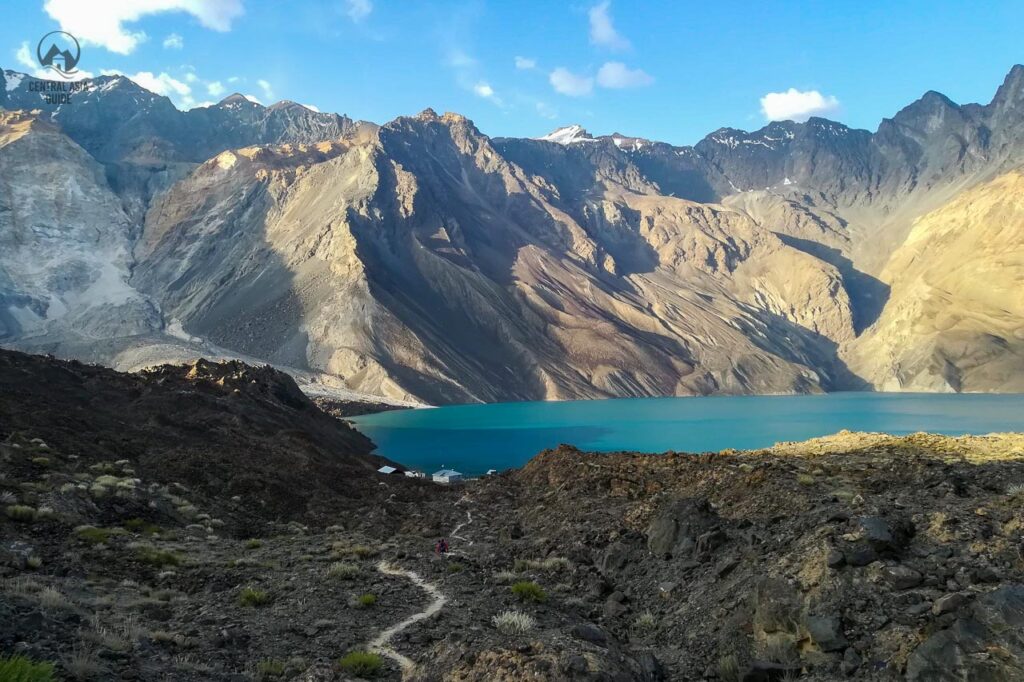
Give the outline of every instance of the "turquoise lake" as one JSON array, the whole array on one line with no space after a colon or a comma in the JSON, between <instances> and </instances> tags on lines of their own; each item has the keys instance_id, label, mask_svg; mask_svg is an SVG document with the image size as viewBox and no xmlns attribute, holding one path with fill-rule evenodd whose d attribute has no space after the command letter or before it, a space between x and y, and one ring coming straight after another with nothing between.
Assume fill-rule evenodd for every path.
<instances>
[{"instance_id":1,"label":"turquoise lake","mask_svg":"<svg viewBox=\"0 0 1024 682\"><path fill-rule=\"evenodd\" d=\"M843 429L904 434L922 431L952 435L981 434L1004 431L1024 431L1024 394L906 394L865 392L818 395L624 399L588 401L480 404L388 412L352 418L352 422L378 445L376 452L409 467L430 472L445 466L470 475L520 466L540 451L566 442L584 450L662 452L669 450L695 452L766 447L777 442L799 440L830 434Z\"/></svg>"}]
</instances>

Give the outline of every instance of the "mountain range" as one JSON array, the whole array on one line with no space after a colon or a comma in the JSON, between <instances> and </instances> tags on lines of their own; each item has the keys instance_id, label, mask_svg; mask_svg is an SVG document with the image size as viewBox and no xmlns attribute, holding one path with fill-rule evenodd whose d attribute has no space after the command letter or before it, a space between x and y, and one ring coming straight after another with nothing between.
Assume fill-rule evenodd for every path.
<instances>
[{"instance_id":1,"label":"mountain range","mask_svg":"<svg viewBox=\"0 0 1024 682\"><path fill-rule=\"evenodd\" d=\"M378 126L284 102L265 107L238 95L186 113L122 76L101 76L63 105L48 105L26 75L3 70L0 86L0 345L130 368L203 356L265 361L290 370L308 391L348 391L429 403L728 393L781 393L843 390L1024 391L1024 67L1014 66L990 103L959 105L932 91L882 122L874 133L815 117L803 123L774 122L752 133L723 127L690 148L618 134L596 137L573 125L538 139L489 138L462 115L427 111Z\"/></svg>"}]
</instances>

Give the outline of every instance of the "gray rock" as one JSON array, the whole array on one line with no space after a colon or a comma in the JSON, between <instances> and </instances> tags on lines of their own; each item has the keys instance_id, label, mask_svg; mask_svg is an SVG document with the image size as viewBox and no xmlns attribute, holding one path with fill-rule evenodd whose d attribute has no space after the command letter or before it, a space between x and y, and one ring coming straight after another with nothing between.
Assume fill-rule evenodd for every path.
<instances>
[{"instance_id":1,"label":"gray rock","mask_svg":"<svg viewBox=\"0 0 1024 682\"><path fill-rule=\"evenodd\" d=\"M848 647L845 652L840 667L843 674L849 676L855 673L861 665L862 661L860 654L852 647Z\"/></svg>"},{"instance_id":2,"label":"gray rock","mask_svg":"<svg viewBox=\"0 0 1024 682\"><path fill-rule=\"evenodd\" d=\"M808 616L803 623L812 641L821 651L829 652L842 650L848 646L848 642L843 633L840 619L834 616Z\"/></svg>"},{"instance_id":3,"label":"gray rock","mask_svg":"<svg viewBox=\"0 0 1024 682\"><path fill-rule=\"evenodd\" d=\"M842 566L846 563L846 559L842 552L832 549L828 554L826 558L826 565L830 568L836 569Z\"/></svg>"},{"instance_id":4,"label":"gray rock","mask_svg":"<svg viewBox=\"0 0 1024 682\"><path fill-rule=\"evenodd\" d=\"M846 564L857 567L866 566L878 560L879 555L873 548L866 544L859 544L850 548L844 552L844 559Z\"/></svg>"},{"instance_id":5,"label":"gray rock","mask_svg":"<svg viewBox=\"0 0 1024 682\"><path fill-rule=\"evenodd\" d=\"M652 521L647 530L647 542L649 551L655 556L665 558L690 556L697 547L698 538L713 530L720 521L705 500L681 499L670 502L662 507ZM714 542L721 543L725 539L708 537L704 539L706 547L713 549Z\"/></svg>"},{"instance_id":6,"label":"gray rock","mask_svg":"<svg viewBox=\"0 0 1024 682\"><path fill-rule=\"evenodd\" d=\"M607 643L608 638L606 633L603 629L596 625L591 623L581 623L573 627L571 631L572 636L584 641L603 646Z\"/></svg>"},{"instance_id":7,"label":"gray rock","mask_svg":"<svg viewBox=\"0 0 1024 682\"><path fill-rule=\"evenodd\" d=\"M932 612L936 615L940 615L957 611L963 605L968 602L968 597L961 593L952 593L944 596L936 600L932 606Z\"/></svg>"},{"instance_id":8,"label":"gray rock","mask_svg":"<svg viewBox=\"0 0 1024 682\"><path fill-rule=\"evenodd\" d=\"M1024 679L1024 639L1020 635L1024 627L1024 584L1011 584L979 597L972 607L969 614L956 620L949 628L935 633L916 648L907 660L906 678L910 682L985 680L991 681Z\"/></svg>"},{"instance_id":9,"label":"gray rock","mask_svg":"<svg viewBox=\"0 0 1024 682\"><path fill-rule=\"evenodd\" d=\"M628 563L632 552L631 548L621 541L617 541L607 547L598 562L598 568L601 573L606 576L614 576L620 572Z\"/></svg>"},{"instance_id":10,"label":"gray rock","mask_svg":"<svg viewBox=\"0 0 1024 682\"><path fill-rule=\"evenodd\" d=\"M884 579L896 589L909 589L918 586L922 581L922 575L915 570L901 565L885 567L882 572Z\"/></svg>"}]
</instances>

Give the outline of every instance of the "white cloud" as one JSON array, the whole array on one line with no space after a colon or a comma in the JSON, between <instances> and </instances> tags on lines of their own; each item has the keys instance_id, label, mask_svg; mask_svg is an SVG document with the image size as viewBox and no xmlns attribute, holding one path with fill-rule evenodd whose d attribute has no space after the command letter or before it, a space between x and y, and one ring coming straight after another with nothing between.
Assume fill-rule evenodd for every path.
<instances>
[{"instance_id":1,"label":"white cloud","mask_svg":"<svg viewBox=\"0 0 1024 682\"><path fill-rule=\"evenodd\" d=\"M359 22L366 18L373 10L373 4L371 0L346 0L346 13L353 22Z\"/></svg>"},{"instance_id":2,"label":"white cloud","mask_svg":"<svg viewBox=\"0 0 1024 682\"><path fill-rule=\"evenodd\" d=\"M549 80L554 89L558 92L565 95L575 97L587 95L591 93L593 89L594 79L590 77L577 75L562 67L558 67L549 74Z\"/></svg>"},{"instance_id":3,"label":"white cloud","mask_svg":"<svg viewBox=\"0 0 1024 682\"><path fill-rule=\"evenodd\" d=\"M313 105L307 104L302 104L303 107L310 110L315 112L320 113L321 110L317 107Z\"/></svg>"},{"instance_id":4,"label":"white cloud","mask_svg":"<svg viewBox=\"0 0 1024 682\"><path fill-rule=\"evenodd\" d=\"M209 101L204 101L194 105L190 107L190 109L203 108L215 105L215 102Z\"/></svg>"},{"instance_id":5,"label":"white cloud","mask_svg":"<svg viewBox=\"0 0 1024 682\"><path fill-rule=\"evenodd\" d=\"M232 76L226 80L230 83L235 83L239 81L240 81L240 77L236 76Z\"/></svg>"},{"instance_id":6,"label":"white cloud","mask_svg":"<svg viewBox=\"0 0 1024 682\"><path fill-rule=\"evenodd\" d=\"M446 65L455 69L467 69L477 66L477 60L466 52L459 48L454 48L447 51L445 58Z\"/></svg>"},{"instance_id":7,"label":"white cloud","mask_svg":"<svg viewBox=\"0 0 1024 682\"><path fill-rule=\"evenodd\" d=\"M192 83L197 82L199 79L197 75L193 72L187 72L184 77L187 82Z\"/></svg>"},{"instance_id":8,"label":"white cloud","mask_svg":"<svg viewBox=\"0 0 1024 682\"><path fill-rule=\"evenodd\" d=\"M473 92L479 96L485 98L492 98L495 94L493 88L487 83L482 81L473 86Z\"/></svg>"},{"instance_id":9,"label":"white cloud","mask_svg":"<svg viewBox=\"0 0 1024 682\"><path fill-rule=\"evenodd\" d=\"M589 12L590 38L591 43L614 50L624 50L630 48L630 42L616 31L609 12L610 0L606 0L590 8Z\"/></svg>"},{"instance_id":10,"label":"white cloud","mask_svg":"<svg viewBox=\"0 0 1024 682\"><path fill-rule=\"evenodd\" d=\"M203 27L218 31L229 31L233 20L243 13L242 0L104 0L100 2L83 2L79 0L45 0L44 9L48 15L59 23L61 29L74 35L84 44L100 45L110 51L122 54L130 54L147 36L143 31L130 31L124 24L135 22L147 15L164 12L183 11L195 16Z\"/></svg>"},{"instance_id":11,"label":"white cloud","mask_svg":"<svg viewBox=\"0 0 1024 682\"><path fill-rule=\"evenodd\" d=\"M537 64L535 59L520 56L516 56L514 60L516 68L522 70L530 70L536 68Z\"/></svg>"},{"instance_id":12,"label":"white cloud","mask_svg":"<svg viewBox=\"0 0 1024 682\"><path fill-rule=\"evenodd\" d=\"M258 85L261 89L265 99L268 101L272 101L274 98L274 93L270 83L266 80L260 79L256 81Z\"/></svg>"},{"instance_id":13,"label":"white cloud","mask_svg":"<svg viewBox=\"0 0 1024 682\"><path fill-rule=\"evenodd\" d=\"M641 69L630 69L620 62L606 62L599 70L597 74L597 83L602 87L616 89L647 86L653 83L653 78Z\"/></svg>"},{"instance_id":14,"label":"white cloud","mask_svg":"<svg viewBox=\"0 0 1024 682\"><path fill-rule=\"evenodd\" d=\"M28 69L37 69L39 65L32 55L27 41L24 41L16 52L16 58L19 64Z\"/></svg>"},{"instance_id":15,"label":"white cloud","mask_svg":"<svg viewBox=\"0 0 1024 682\"><path fill-rule=\"evenodd\" d=\"M262 102L256 97L250 94L247 94L243 96L249 101L257 104L261 104L262 106Z\"/></svg>"},{"instance_id":16,"label":"white cloud","mask_svg":"<svg viewBox=\"0 0 1024 682\"><path fill-rule=\"evenodd\" d=\"M164 40L162 44L165 49L183 49L184 44L182 36L176 33L170 33Z\"/></svg>"},{"instance_id":17,"label":"white cloud","mask_svg":"<svg viewBox=\"0 0 1024 682\"><path fill-rule=\"evenodd\" d=\"M552 120L557 118L557 112L550 107L543 101L536 101L535 107L538 114L544 118Z\"/></svg>"},{"instance_id":18,"label":"white cloud","mask_svg":"<svg viewBox=\"0 0 1024 682\"><path fill-rule=\"evenodd\" d=\"M208 94L213 97L217 97L221 95L225 92L225 88L220 81L214 81L206 84Z\"/></svg>"},{"instance_id":19,"label":"white cloud","mask_svg":"<svg viewBox=\"0 0 1024 682\"><path fill-rule=\"evenodd\" d=\"M762 113L767 120L784 120L805 121L811 116L822 115L836 112L840 105L839 100L833 96L824 96L818 90L802 91L791 88L784 92L772 92L767 94L760 99Z\"/></svg>"},{"instance_id":20,"label":"white cloud","mask_svg":"<svg viewBox=\"0 0 1024 682\"><path fill-rule=\"evenodd\" d=\"M113 69L105 69L100 72L107 76L118 75L123 76L131 80L140 86L156 94L168 97L180 109L187 109L195 107L195 103L190 86L164 72L157 75L147 71L141 71L134 74L129 74Z\"/></svg>"}]
</instances>

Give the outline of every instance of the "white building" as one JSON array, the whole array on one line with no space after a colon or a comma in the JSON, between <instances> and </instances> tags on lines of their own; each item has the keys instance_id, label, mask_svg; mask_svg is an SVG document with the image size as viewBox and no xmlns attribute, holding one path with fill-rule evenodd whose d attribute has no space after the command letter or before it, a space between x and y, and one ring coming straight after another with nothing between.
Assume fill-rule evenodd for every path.
<instances>
[{"instance_id":1,"label":"white building","mask_svg":"<svg viewBox=\"0 0 1024 682\"><path fill-rule=\"evenodd\" d=\"M442 469L432 474L432 480L435 482L449 484L462 482L464 478L462 473L449 469Z\"/></svg>"}]
</instances>

